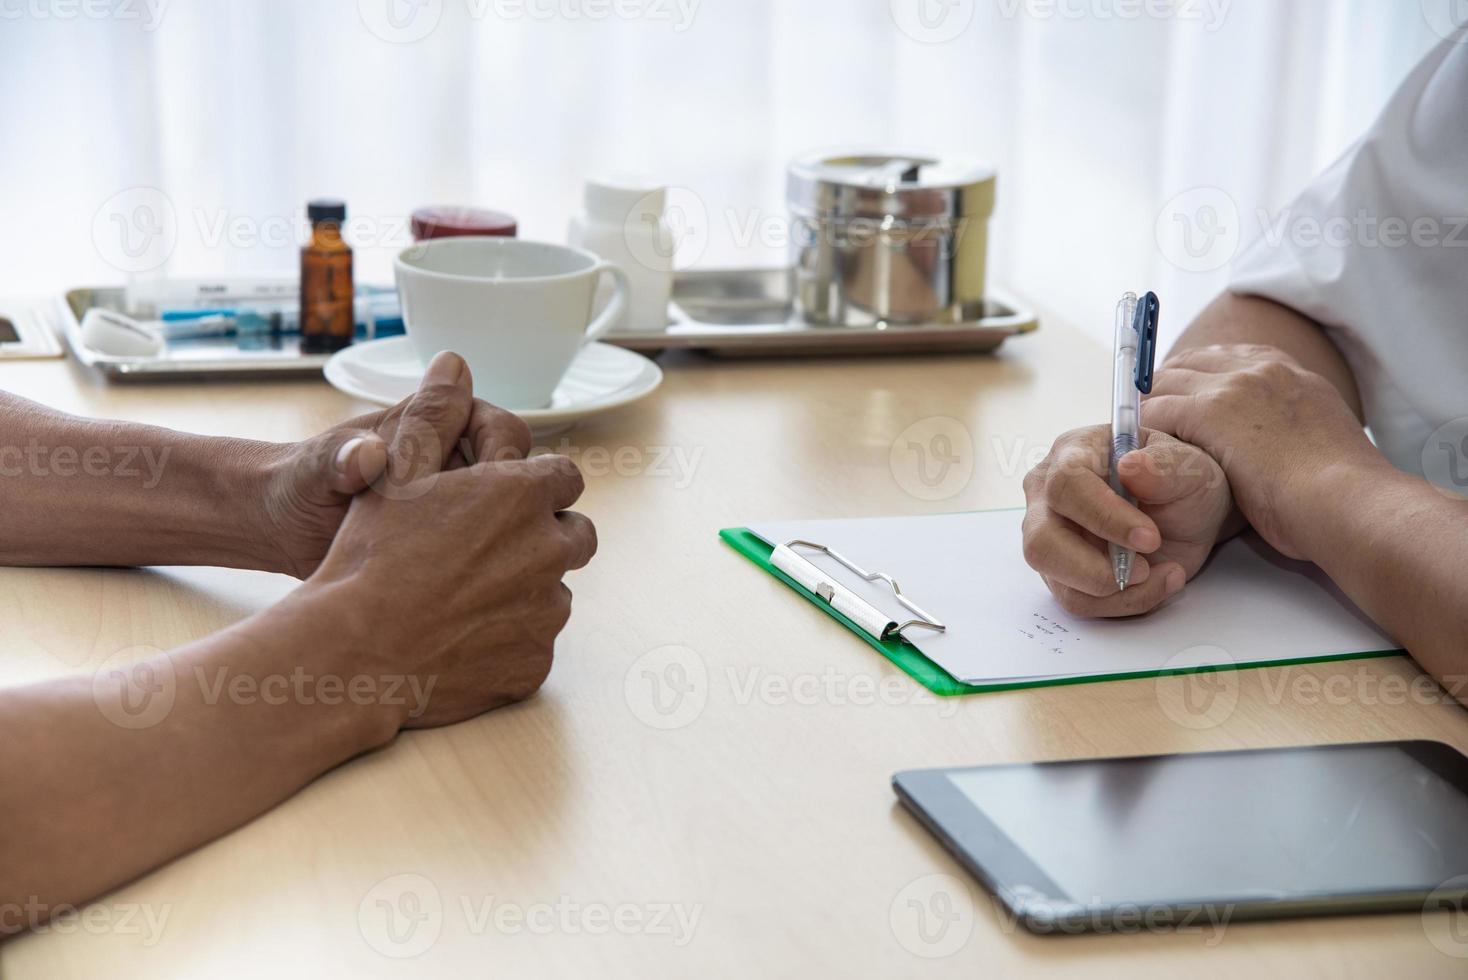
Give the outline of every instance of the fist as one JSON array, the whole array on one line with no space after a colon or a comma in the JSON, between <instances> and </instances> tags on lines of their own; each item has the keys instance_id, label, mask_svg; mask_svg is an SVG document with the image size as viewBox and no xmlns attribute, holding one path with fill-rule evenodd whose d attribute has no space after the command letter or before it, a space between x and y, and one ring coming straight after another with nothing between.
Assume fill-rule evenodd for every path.
<instances>
[{"instance_id":1,"label":"fist","mask_svg":"<svg viewBox=\"0 0 1468 980\"><path fill-rule=\"evenodd\" d=\"M1310 559L1309 549L1295 534L1330 490L1322 479L1334 467L1370 468L1385 465L1339 390L1326 378L1305 368L1284 351L1261 345L1230 345L1191 349L1169 359L1167 368L1158 372L1151 394L1143 403L1142 416L1146 423L1202 447L1223 464L1243 518L1274 548L1290 558Z\"/></svg>"},{"instance_id":2,"label":"fist","mask_svg":"<svg viewBox=\"0 0 1468 980\"><path fill-rule=\"evenodd\" d=\"M562 581L567 572L585 566L598 547L594 526L584 515L568 510L584 488L580 470L565 456L542 456L483 463L422 477L430 482L419 491L388 496L369 492L356 497L325 559L304 588L322 595L344 597L344 626L362 637L359 662L368 673L415 676L431 694L423 713L396 718L401 727L426 727L453 723L534 694L551 669L555 638L571 616L572 594Z\"/></svg>"}]
</instances>

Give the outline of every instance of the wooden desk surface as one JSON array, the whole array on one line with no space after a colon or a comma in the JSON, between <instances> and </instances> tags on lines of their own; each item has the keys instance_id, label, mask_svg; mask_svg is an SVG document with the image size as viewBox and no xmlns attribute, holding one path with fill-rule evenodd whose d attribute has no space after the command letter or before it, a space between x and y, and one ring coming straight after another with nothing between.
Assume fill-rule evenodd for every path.
<instances>
[{"instance_id":1,"label":"wooden desk surface","mask_svg":"<svg viewBox=\"0 0 1468 980\"><path fill-rule=\"evenodd\" d=\"M11 980L81 976L796 975L966 976L1461 976L1467 965L1429 940L1444 918L1410 914L1231 925L1197 932L1040 938L1016 930L949 856L896 805L887 780L898 768L1397 738L1436 738L1468 751L1468 711L1412 692L1417 669L1403 658L1238 672L1186 703L1182 679L1115 682L933 700L867 647L719 543L717 529L761 518L919 513L1019 505L1021 476L1059 431L1101 418L1108 395L1104 350L1053 322L990 357L780 362L671 361L657 396L545 442L580 457L589 481L582 507L600 527L601 555L570 581L578 598L550 679L536 700L448 729L407 734L387 749L343 766L257 821L103 898L96 916L0 946L0 973ZM270 603L292 586L283 577L219 570L42 570L0 569L0 659L6 684L91 667L137 643L167 647L203 635ZM322 383L112 388L71 363L0 363L0 387L70 411L278 441L302 437L365 409Z\"/></svg>"}]
</instances>

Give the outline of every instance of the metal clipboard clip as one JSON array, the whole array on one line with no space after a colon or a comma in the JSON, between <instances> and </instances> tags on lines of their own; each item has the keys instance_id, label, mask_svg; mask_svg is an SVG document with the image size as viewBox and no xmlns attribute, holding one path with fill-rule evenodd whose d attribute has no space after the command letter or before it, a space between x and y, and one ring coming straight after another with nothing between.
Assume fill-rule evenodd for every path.
<instances>
[{"instance_id":1,"label":"metal clipboard clip","mask_svg":"<svg viewBox=\"0 0 1468 980\"><path fill-rule=\"evenodd\" d=\"M896 580L884 573L868 571L827 546L804 540L792 540L774 547L770 560L773 565L874 637L885 641L894 637L906 640L905 631L912 627L943 633L947 627L905 596ZM831 580L830 576L798 553L796 549L804 549L824 554L869 583L881 582L888 586L896 600L915 618L899 623L847 588Z\"/></svg>"}]
</instances>

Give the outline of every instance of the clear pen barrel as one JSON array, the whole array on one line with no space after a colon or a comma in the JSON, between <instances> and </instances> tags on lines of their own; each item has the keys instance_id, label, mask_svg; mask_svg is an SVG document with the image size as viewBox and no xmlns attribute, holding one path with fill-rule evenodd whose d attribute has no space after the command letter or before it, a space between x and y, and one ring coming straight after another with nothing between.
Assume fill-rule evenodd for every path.
<instances>
[{"instance_id":1,"label":"clear pen barrel","mask_svg":"<svg viewBox=\"0 0 1468 980\"><path fill-rule=\"evenodd\" d=\"M1138 353L1138 337L1133 325L1137 301L1136 295L1128 291L1117 305L1115 331L1115 356L1113 380L1112 457L1116 459L1137 448L1140 419L1140 396L1135 383L1135 372Z\"/></svg>"},{"instance_id":2,"label":"clear pen barrel","mask_svg":"<svg viewBox=\"0 0 1468 980\"><path fill-rule=\"evenodd\" d=\"M1134 293L1128 292L1123 296L1116 309L1113 386L1113 407L1111 453L1111 464L1109 468L1109 484L1117 494L1131 502L1131 497L1121 482L1116 464L1120 457L1137 448L1140 417L1140 394L1134 381L1138 355L1139 339L1133 325L1138 300ZM1112 562L1118 587L1124 589L1130 578L1132 559L1130 550L1108 541L1108 552Z\"/></svg>"}]
</instances>

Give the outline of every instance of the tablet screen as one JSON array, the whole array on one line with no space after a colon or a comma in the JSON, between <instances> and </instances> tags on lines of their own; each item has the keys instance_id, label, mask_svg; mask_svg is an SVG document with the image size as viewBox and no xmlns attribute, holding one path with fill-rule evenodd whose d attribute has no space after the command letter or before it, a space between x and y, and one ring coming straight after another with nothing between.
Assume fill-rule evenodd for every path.
<instances>
[{"instance_id":1,"label":"tablet screen","mask_svg":"<svg viewBox=\"0 0 1468 980\"><path fill-rule=\"evenodd\" d=\"M950 782L1072 900L1084 903L1189 901L1213 896L1280 898L1303 894L1348 894L1433 888L1448 877L1468 871L1468 798L1426 743L1392 743L1310 749L1206 754L948 770Z\"/></svg>"}]
</instances>

